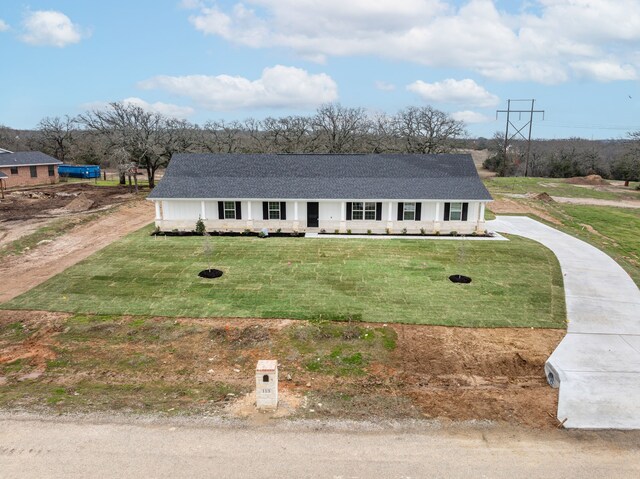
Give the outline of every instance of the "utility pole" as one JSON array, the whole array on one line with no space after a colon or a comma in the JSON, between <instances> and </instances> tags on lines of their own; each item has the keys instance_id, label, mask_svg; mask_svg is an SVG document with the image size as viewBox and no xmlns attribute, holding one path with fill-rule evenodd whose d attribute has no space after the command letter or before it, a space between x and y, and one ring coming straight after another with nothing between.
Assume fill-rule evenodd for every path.
<instances>
[{"instance_id":1,"label":"utility pole","mask_svg":"<svg viewBox=\"0 0 640 479\"><path fill-rule=\"evenodd\" d=\"M507 110L496 110L496 120L500 113L506 113L506 124L504 142L504 154L506 159L509 143L518 136L527 141L526 157L525 162L525 171L524 176L527 177L531 143L531 137L534 113L542 113L542 119L544 120L545 110L534 110L535 99L508 99ZM518 114L518 122L522 122L522 114L529 113L528 121L518 127L512 120L511 113ZM530 102L530 109L511 109L512 102ZM528 135L526 138L522 132L528 126ZM515 133L510 136L510 128L514 129Z\"/></svg>"}]
</instances>

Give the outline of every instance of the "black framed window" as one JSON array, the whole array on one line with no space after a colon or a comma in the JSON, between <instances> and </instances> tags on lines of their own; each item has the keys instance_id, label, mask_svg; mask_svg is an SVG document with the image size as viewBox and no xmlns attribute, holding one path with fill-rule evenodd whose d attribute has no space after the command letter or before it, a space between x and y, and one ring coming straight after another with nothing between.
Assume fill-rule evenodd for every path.
<instances>
[{"instance_id":1,"label":"black framed window","mask_svg":"<svg viewBox=\"0 0 640 479\"><path fill-rule=\"evenodd\" d=\"M281 203L279 202L268 202L268 219L273 220L280 220L281 218Z\"/></svg>"},{"instance_id":2,"label":"black framed window","mask_svg":"<svg viewBox=\"0 0 640 479\"><path fill-rule=\"evenodd\" d=\"M19 173L18 168L19 167L10 167L10 173L13 175L17 175Z\"/></svg>"},{"instance_id":3,"label":"black framed window","mask_svg":"<svg viewBox=\"0 0 640 479\"><path fill-rule=\"evenodd\" d=\"M376 220L376 202L352 202L352 213L351 220Z\"/></svg>"},{"instance_id":4,"label":"black framed window","mask_svg":"<svg viewBox=\"0 0 640 479\"><path fill-rule=\"evenodd\" d=\"M55 169L54 165L48 165L48 176L51 177L55 176Z\"/></svg>"},{"instance_id":5,"label":"black framed window","mask_svg":"<svg viewBox=\"0 0 640 479\"><path fill-rule=\"evenodd\" d=\"M451 204L450 202L449 216L449 220L452 221L461 221L462 219L462 214L463 204L460 202L452 202Z\"/></svg>"},{"instance_id":6,"label":"black framed window","mask_svg":"<svg viewBox=\"0 0 640 479\"><path fill-rule=\"evenodd\" d=\"M31 166L30 167L30 176L33 178L37 178L37 166L33 165Z\"/></svg>"},{"instance_id":7,"label":"black framed window","mask_svg":"<svg viewBox=\"0 0 640 479\"><path fill-rule=\"evenodd\" d=\"M412 221L416 220L416 203L412 202L405 202L403 205L403 220L406 221Z\"/></svg>"},{"instance_id":8,"label":"black framed window","mask_svg":"<svg viewBox=\"0 0 640 479\"><path fill-rule=\"evenodd\" d=\"M234 201L225 201L224 204L224 219L236 219L236 205Z\"/></svg>"},{"instance_id":9,"label":"black framed window","mask_svg":"<svg viewBox=\"0 0 640 479\"><path fill-rule=\"evenodd\" d=\"M444 204L444 221L467 221L468 215L469 203L465 202L454 202L448 203L448 202Z\"/></svg>"}]
</instances>

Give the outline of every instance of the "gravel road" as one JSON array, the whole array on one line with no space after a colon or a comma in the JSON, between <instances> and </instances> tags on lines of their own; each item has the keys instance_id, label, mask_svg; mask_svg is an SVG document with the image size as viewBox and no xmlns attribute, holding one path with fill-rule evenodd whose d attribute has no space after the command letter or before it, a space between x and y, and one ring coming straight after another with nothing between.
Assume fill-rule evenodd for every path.
<instances>
[{"instance_id":1,"label":"gravel road","mask_svg":"<svg viewBox=\"0 0 640 479\"><path fill-rule=\"evenodd\" d=\"M516 430L502 426L478 425L440 426L436 423L414 424L408 429L393 427L385 430L341 423L270 423L259 425L231 425L218 422L167 420L141 421L103 418L77 419L24 416L2 413L0 417L0 477L5 478L146 478L207 477L226 478L247 477L276 478L349 478L488 477L492 478L535 477L556 478L581 477L640 477L640 435L633 432L588 432Z\"/></svg>"}]
</instances>

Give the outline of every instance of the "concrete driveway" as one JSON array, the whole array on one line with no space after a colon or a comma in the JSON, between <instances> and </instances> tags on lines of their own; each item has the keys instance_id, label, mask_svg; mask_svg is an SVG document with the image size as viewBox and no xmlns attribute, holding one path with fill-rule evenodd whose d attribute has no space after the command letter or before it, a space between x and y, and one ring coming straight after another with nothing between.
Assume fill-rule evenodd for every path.
<instances>
[{"instance_id":1,"label":"concrete driveway","mask_svg":"<svg viewBox=\"0 0 640 479\"><path fill-rule=\"evenodd\" d=\"M545 368L550 385L560 388L559 395L558 418L568 428L599 428L640 429L640 291L628 274L610 257L598 249L576 238L527 217L500 216L486 224L488 229L518 235L535 240L552 250L559 260L564 278L568 325L567 335L547 361Z\"/></svg>"}]
</instances>

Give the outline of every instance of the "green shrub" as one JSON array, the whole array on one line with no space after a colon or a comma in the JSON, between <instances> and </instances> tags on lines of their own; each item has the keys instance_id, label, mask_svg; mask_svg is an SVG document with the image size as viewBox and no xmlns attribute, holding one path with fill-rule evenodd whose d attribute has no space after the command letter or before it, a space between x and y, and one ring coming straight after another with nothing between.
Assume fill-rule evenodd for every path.
<instances>
[{"instance_id":1,"label":"green shrub","mask_svg":"<svg viewBox=\"0 0 640 479\"><path fill-rule=\"evenodd\" d=\"M204 234L206 230L205 225L202 219L199 217L198 221L196 222L195 231L196 233L200 234Z\"/></svg>"},{"instance_id":2,"label":"green shrub","mask_svg":"<svg viewBox=\"0 0 640 479\"><path fill-rule=\"evenodd\" d=\"M426 231L425 228L420 228L420 234L422 235L426 235Z\"/></svg>"},{"instance_id":3,"label":"green shrub","mask_svg":"<svg viewBox=\"0 0 640 479\"><path fill-rule=\"evenodd\" d=\"M405 235L407 234L407 228L403 228L401 231L402 234Z\"/></svg>"},{"instance_id":4,"label":"green shrub","mask_svg":"<svg viewBox=\"0 0 640 479\"><path fill-rule=\"evenodd\" d=\"M351 229L347 229L346 232L348 235L352 234L352 230Z\"/></svg>"}]
</instances>

